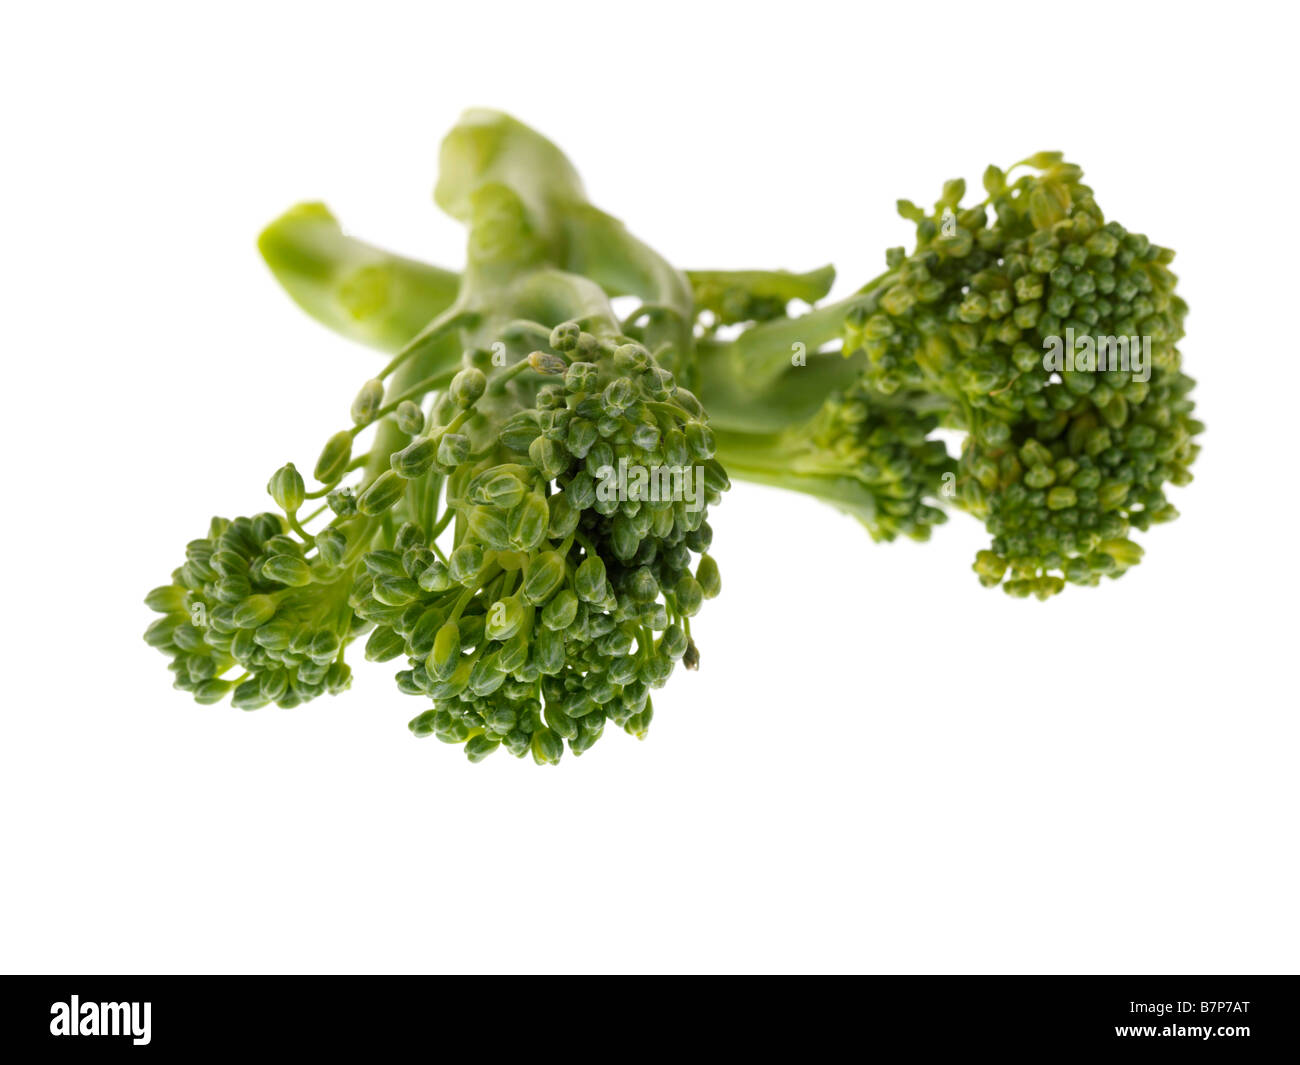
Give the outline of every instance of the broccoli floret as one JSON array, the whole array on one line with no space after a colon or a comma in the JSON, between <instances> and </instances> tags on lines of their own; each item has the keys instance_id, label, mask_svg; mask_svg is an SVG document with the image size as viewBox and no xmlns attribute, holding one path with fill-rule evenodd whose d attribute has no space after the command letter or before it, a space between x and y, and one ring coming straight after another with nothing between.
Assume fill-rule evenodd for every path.
<instances>
[{"instance_id":1,"label":"broccoli floret","mask_svg":"<svg viewBox=\"0 0 1300 1065\"><path fill-rule=\"evenodd\" d=\"M993 540L973 565L982 582L1018 596L1050 597L1069 583L1090 586L1131 569L1143 552L1128 534L1177 517L1163 488L1188 483L1202 424L1192 417L1191 379L1182 373L1178 347L1187 307L1175 290L1171 251L1104 218L1078 167L1042 152L1015 166L1029 170L1014 179L993 166L985 173L986 200L963 209L964 182L948 182L931 213L900 200L899 213L917 224L917 247L887 252L887 271L848 300L753 327L727 345L701 346L701 396L713 415L722 463L736 476L779 484L827 499L860 518L878 539L901 533L924 538L935 518L930 503L950 502L984 520ZM818 364L790 368L792 345L815 351L837 340L857 377L848 387L832 376L822 412L805 419L790 387ZM827 468L873 485L883 456L899 497L891 505L877 495L874 513L844 494L842 480L825 481ZM946 462L926 435L940 425L966 433L956 465ZM752 426L754 406L790 417L775 446ZM845 407L859 412L871 446L863 446L862 431L837 416Z\"/></svg>"},{"instance_id":2,"label":"broccoli floret","mask_svg":"<svg viewBox=\"0 0 1300 1065\"><path fill-rule=\"evenodd\" d=\"M206 539L190 543L185 564L145 601L162 614L145 639L171 657L177 686L208 703L230 694L236 707L291 706L349 686L346 645L369 630L365 655L374 660L407 659L397 686L434 704L411 721L411 731L462 745L475 762L501 747L546 764L591 748L608 722L643 737L653 714L651 690L663 686L678 661L699 665L690 619L721 589L706 512L728 486L703 408L669 367L692 367L692 308L687 280L586 201L567 162L549 142L504 116L473 111L444 142L437 200L469 228L468 263L449 302L443 272L405 261L386 265L380 253L344 239L332 217L317 207L288 213L263 236L262 249L310 312L367 342L385 344L409 328L414 302L435 314L355 396L350 426L329 437L317 461L312 492L291 463L274 473L267 489L283 513L213 522ZM348 301L358 272L400 278L409 298ZM648 296L633 319L620 323L600 282ZM357 436L374 426L371 448L354 458Z\"/></svg>"},{"instance_id":3,"label":"broccoli floret","mask_svg":"<svg viewBox=\"0 0 1300 1065\"><path fill-rule=\"evenodd\" d=\"M607 720L642 737L653 714L650 690L661 687L691 645L690 619L718 588L704 504L717 501L728 482L715 460L698 402L657 365L644 347L614 332L602 337L564 322L551 335L550 348L516 364L556 375L556 383L537 387L505 370L489 377L490 354L478 351L439 403L429 429L393 458L413 454L446 477L446 510L432 529L454 522L455 538L446 555L418 524L404 527L397 549L371 552L353 594L359 614L376 625L368 645L374 657L407 656L409 668L397 676L402 691L431 697L436 705L411 721L412 732L467 744L468 756L477 761L501 746L544 762L558 761L564 743L579 754L598 739ZM672 498L648 483L619 495L608 490L613 470L687 470L693 462L706 470L697 498Z\"/></svg>"}]
</instances>

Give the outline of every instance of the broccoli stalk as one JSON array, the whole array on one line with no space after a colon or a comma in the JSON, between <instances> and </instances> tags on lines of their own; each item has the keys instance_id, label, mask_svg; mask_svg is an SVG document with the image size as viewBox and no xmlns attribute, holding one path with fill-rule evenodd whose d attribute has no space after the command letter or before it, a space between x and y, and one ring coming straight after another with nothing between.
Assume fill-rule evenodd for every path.
<instances>
[{"instance_id":1,"label":"broccoli stalk","mask_svg":"<svg viewBox=\"0 0 1300 1065\"><path fill-rule=\"evenodd\" d=\"M698 665L690 620L720 587L706 511L727 486L700 403L666 366L693 366L690 295L687 280L584 200L576 178L549 142L502 115L472 111L443 143L436 199L469 231L467 265L449 302L445 274L344 240L329 214L316 207L289 213L263 236L262 249L292 279L291 292L311 313L356 338L393 347L417 312L434 315L356 395L350 427L330 437L317 463L312 493L291 464L276 472L267 488L283 513L213 522L206 539L189 544L186 563L146 601L163 615L145 637L171 657L177 686L210 703L232 692L236 707L289 706L349 686L345 646L369 628L365 654L373 660L407 659L397 685L434 705L411 720L411 731L461 744L474 762L502 747L546 764L589 749L609 722L643 737L653 714L650 690L663 686L677 661ZM645 295L647 302L627 323L616 319L608 288ZM632 479L623 493L611 491L611 471L645 471L660 482ZM354 458L354 441L370 425L377 428L369 451ZM327 507L300 517L306 502L323 498ZM659 492L666 470L677 492Z\"/></svg>"}]
</instances>

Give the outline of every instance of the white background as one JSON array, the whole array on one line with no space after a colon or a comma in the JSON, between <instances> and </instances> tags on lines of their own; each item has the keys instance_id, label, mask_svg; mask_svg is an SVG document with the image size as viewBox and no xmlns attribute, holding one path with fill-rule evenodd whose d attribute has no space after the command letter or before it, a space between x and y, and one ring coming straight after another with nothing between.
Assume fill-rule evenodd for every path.
<instances>
[{"instance_id":1,"label":"white background","mask_svg":"<svg viewBox=\"0 0 1300 1065\"><path fill-rule=\"evenodd\" d=\"M1294 37L1281 5L996 5L835 5L791 4L274 5L10 5L0 28L0 291L8 481L3 506L4 681L0 741L0 969L22 971L490 971L1277 972L1297 969L1296 506L1291 462L1296 407ZM943 180L1058 146L1084 166L1107 214L1171 247L1191 311L1183 352L1208 429L1194 485L1173 493L1184 518L1144 537L1147 561L1121 581L1037 604L982 589L969 569L984 529L960 513L927 544L873 545L853 522L816 502L740 484L712 515L725 592L697 619L703 669L671 679L645 744L611 731L589 755L548 771L501 755L472 767L457 749L411 738L404 725L423 706L393 689L390 668L361 666L352 692L290 711L198 707L170 688L162 657L142 643L144 591L164 580L212 514L260 510L267 476L286 459L308 467L377 357L326 333L282 297L255 253L258 228L298 199L326 199L351 231L395 249L456 266L463 236L430 202L438 139L468 105L506 108L551 136L574 158L594 199L682 266L839 266L843 293L879 271L885 247L908 239L894 199L933 200Z\"/></svg>"}]
</instances>

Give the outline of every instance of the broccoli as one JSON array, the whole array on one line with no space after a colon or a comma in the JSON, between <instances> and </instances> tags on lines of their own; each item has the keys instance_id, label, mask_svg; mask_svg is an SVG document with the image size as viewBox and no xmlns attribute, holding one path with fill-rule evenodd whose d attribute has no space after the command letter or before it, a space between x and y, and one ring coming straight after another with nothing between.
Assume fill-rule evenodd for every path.
<instances>
[{"instance_id":1,"label":"broccoli","mask_svg":"<svg viewBox=\"0 0 1300 1065\"><path fill-rule=\"evenodd\" d=\"M721 589L706 512L728 486L701 403L669 370L692 361L690 289L684 278L586 201L576 177L550 143L501 114L471 111L444 142L436 200L469 228L467 265L452 296L444 273L339 243L323 208L306 207L281 220L311 240L289 247L268 230L262 250L294 264L303 306L362 337L405 331L418 304L423 312L450 299L359 392L351 407L352 426L331 436L317 460L313 492L292 463L276 471L267 487L279 511L211 523L206 537L188 544L185 563L145 601L162 615L145 639L169 655L176 685L206 704L230 695L235 707L291 706L350 686L345 648L365 631L367 658L407 660L396 681L401 690L434 703L410 722L411 732L462 745L473 762L500 748L545 764L592 747L608 722L643 737L654 713L650 691L664 685L678 661L698 666L690 619ZM633 481L623 493L607 490L614 469L674 472L676 492ZM617 320L603 284L653 296L627 323ZM341 270L347 274L340 303L320 298ZM374 425L370 450L354 457L357 436ZM693 490L679 482L687 469L701 471Z\"/></svg>"},{"instance_id":2,"label":"broccoli","mask_svg":"<svg viewBox=\"0 0 1300 1065\"><path fill-rule=\"evenodd\" d=\"M1176 517L1164 485L1188 483L1200 432L1178 350L1187 305L1174 293L1173 253L1104 218L1079 168L1048 152L985 174L985 200L963 208L964 183L951 180L930 213L902 200L898 211L916 225L916 248L887 251L886 271L846 299L826 303L835 271L679 271L589 201L571 164L549 141L504 114L471 110L442 143L435 202L468 228L466 267L458 274L388 253L347 236L323 204L301 204L266 227L259 248L279 282L313 318L391 356L353 399L350 426L329 437L315 465L313 490L290 462L267 483L276 510L212 523L146 605L161 614L144 637L169 657L175 685L202 703L288 707L350 687L346 648L364 634L367 659L402 662L397 687L431 705L409 722L416 736L436 735L478 762L501 747L545 765L591 748L609 722L641 738L653 717L652 695L678 663L699 666L690 620L721 588L706 515L735 477L811 494L855 517L875 540L927 539L952 505L982 519L993 539L973 564L981 583L1038 599L1124 573L1143 555L1129 534ZM960 455L948 454L942 430L962 433Z\"/></svg>"},{"instance_id":3,"label":"broccoli","mask_svg":"<svg viewBox=\"0 0 1300 1065\"><path fill-rule=\"evenodd\" d=\"M973 567L982 583L1018 596L1050 597L1071 584L1092 586L1137 564L1143 551L1129 534L1177 517L1164 486L1188 484L1203 425L1192 417L1192 379L1182 373L1179 348L1186 308L1168 266L1174 253L1104 217L1077 167L1046 151L1003 171L987 168L984 201L963 209L964 182L950 181L930 214L903 200L898 211L918 227L915 250L890 249L885 271L847 300L821 306L805 316L761 321L727 344L701 344L700 393L713 418L720 459L733 476L789 487L826 499L858 517L878 540L904 535L923 540L944 515L933 503L948 501L984 520L993 543L978 553ZM790 366L793 344L817 351L837 341L854 374L848 383L817 354L803 367ZM799 409L799 375L828 381L825 402L811 416ZM966 434L955 462L930 434L940 426ZM774 424L754 424L774 413Z\"/></svg>"}]
</instances>

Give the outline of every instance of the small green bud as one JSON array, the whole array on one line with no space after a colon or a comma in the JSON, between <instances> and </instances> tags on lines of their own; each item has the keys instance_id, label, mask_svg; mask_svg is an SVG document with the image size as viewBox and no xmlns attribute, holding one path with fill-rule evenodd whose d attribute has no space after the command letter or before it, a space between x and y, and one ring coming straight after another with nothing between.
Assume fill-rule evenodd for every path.
<instances>
[{"instance_id":1,"label":"small green bud","mask_svg":"<svg viewBox=\"0 0 1300 1065\"><path fill-rule=\"evenodd\" d=\"M420 588L427 592L437 592L444 591L449 588L455 583L448 572L446 565L440 560L435 558L420 574L417 580Z\"/></svg>"},{"instance_id":2,"label":"small green bud","mask_svg":"<svg viewBox=\"0 0 1300 1065\"><path fill-rule=\"evenodd\" d=\"M458 624L453 620L449 620L439 630L435 638L433 648L426 661L426 669L438 679L445 680L451 677L459 664L461 648L461 636Z\"/></svg>"},{"instance_id":3,"label":"small green bud","mask_svg":"<svg viewBox=\"0 0 1300 1065\"><path fill-rule=\"evenodd\" d=\"M477 506L470 511L468 523L468 533L486 547L496 550L508 550L511 546L505 517L499 507Z\"/></svg>"},{"instance_id":4,"label":"small green bud","mask_svg":"<svg viewBox=\"0 0 1300 1065\"><path fill-rule=\"evenodd\" d=\"M390 627L380 625L372 631L365 644L364 653L367 660L375 662L386 662L396 658L405 652L406 646L404 638Z\"/></svg>"},{"instance_id":5,"label":"small green bud","mask_svg":"<svg viewBox=\"0 0 1300 1065\"><path fill-rule=\"evenodd\" d=\"M423 572L436 558L434 552L421 544L406 547L402 554L402 566L407 576L417 581Z\"/></svg>"},{"instance_id":6,"label":"small green bud","mask_svg":"<svg viewBox=\"0 0 1300 1065\"><path fill-rule=\"evenodd\" d=\"M407 636L409 644L409 653L414 657L424 657L431 651L437 632L445 622L447 617L446 606L435 603L423 608L415 622L409 629Z\"/></svg>"},{"instance_id":7,"label":"small green bud","mask_svg":"<svg viewBox=\"0 0 1300 1065\"><path fill-rule=\"evenodd\" d=\"M594 555L585 559L579 566L575 574L575 588L578 596L584 601L594 603L602 602L606 597L606 570L602 559Z\"/></svg>"},{"instance_id":8,"label":"small green bud","mask_svg":"<svg viewBox=\"0 0 1300 1065\"><path fill-rule=\"evenodd\" d=\"M657 426L643 423L637 426L632 435L632 441L639 448L645 451L653 451L658 445L660 441L660 431Z\"/></svg>"},{"instance_id":9,"label":"small green bud","mask_svg":"<svg viewBox=\"0 0 1300 1065\"><path fill-rule=\"evenodd\" d=\"M453 467L461 465L467 460L469 452L469 439L464 435L456 433L445 433L439 438L437 456L439 464L445 467Z\"/></svg>"},{"instance_id":10,"label":"small green bud","mask_svg":"<svg viewBox=\"0 0 1300 1065\"><path fill-rule=\"evenodd\" d=\"M473 479L467 489L466 494L471 501L478 504L498 506L508 510L520 503L528 491L528 483L513 471L524 469L518 466L500 466L486 470Z\"/></svg>"},{"instance_id":11,"label":"small green bud","mask_svg":"<svg viewBox=\"0 0 1300 1065\"><path fill-rule=\"evenodd\" d=\"M700 610L704 596L701 584L688 574L682 577L678 582L674 591L676 606L677 610L684 616L689 617L695 616Z\"/></svg>"},{"instance_id":12,"label":"small green bud","mask_svg":"<svg viewBox=\"0 0 1300 1065\"><path fill-rule=\"evenodd\" d=\"M274 473L267 486L268 491L277 504L289 514L295 513L301 506L304 500L305 490L304 482L293 463L288 463Z\"/></svg>"},{"instance_id":13,"label":"small green bud","mask_svg":"<svg viewBox=\"0 0 1300 1065\"><path fill-rule=\"evenodd\" d=\"M346 552L347 544L346 536L340 529L328 527L316 535L316 547L321 560L331 567L337 566L342 560Z\"/></svg>"},{"instance_id":14,"label":"small green bud","mask_svg":"<svg viewBox=\"0 0 1300 1065\"><path fill-rule=\"evenodd\" d=\"M628 592L634 600L643 603L653 602L659 594L659 585L648 567L641 567L632 574L628 584Z\"/></svg>"},{"instance_id":15,"label":"small green bud","mask_svg":"<svg viewBox=\"0 0 1300 1065\"><path fill-rule=\"evenodd\" d=\"M570 492L566 490L554 494L548 499L549 527L546 534L550 539L563 540L573 533L579 522L580 514L572 505Z\"/></svg>"},{"instance_id":16,"label":"small green bud","mask_svg":"<svg viewBox=\"0 0 1300 1065\"><path fill-rule=\"evenodd\" d=\"M540 631L536 632L532 641L533 661L539 673L545 676L556 676L563 670L565 663L565 636L562 629L543 627Z\"/></svg>"},{"instance_id":17,"label":"small green bud","mask_svg":"<svg viewBox=\"0 0 1300 1065\"><path fill-rule=\"evenodd\" d=\"M401 577L406 576L401 556L396 550L380 549L368 552L364 555L362 561L367 571L375 577L387 576L394 577Z\"/></svg>"},{"instance_id":18,"label":"small green bud","mask_svg":"<svg viewBox=\"0 0 1300 1065\"><path fill-rule=\"evenodd\" d=\"M533 439L541 433L540 418L539 412L534 410L525 410L517 413L507 420L499 429L498 438L502 444L511 451L526 452Z\"/></svg>"},{"instance_id":19,"label":"small green bud","mask_svg":"<svg viewBox=\"0 0 1300 1065\"><path fill-rule=\"evenodd\" d=\"M414 736L418 738L426 738L434 733L434 724L438 712L435 708L422 713L408 723L408 727Z\"/></svg>"},{"instance_id":20,"label":"small green bud","mask_svg":"<svg viewBox=\"0 0 1300 1065\"><path fill-rule=\"evenodd\" d=\"M343 661L334 661L328 668L325 680L326 690L332 695L336 695L350 688L352 675L351 668Z\"/></svg>"},{"instance_id":21,"label":"small green bud","mask_svg":"<svg viewBox=\"0 0 1300 1065\"><path fill-rule=\"evenodd\" d=\"M158 648L163 648L171 645L173 636L178 624L177 619L170 617L163 617L152 622L145 632L144 637L145 642L151 646Z\"/></svg>"},{"instance_id":22,"label":"small green bud","mask_svg":"<svg viewBox=\"0 0 1300 1065\"><path fill-rule=\"evenodd\" d=\"M591 508L596 501L596 486L591 474L584 470L574 476L563 493L572 508L576 511L582 511Z\"/></svg>"},{"instance_id":23,"label":"small green bud","mask_svg":"<svg viewBox=\"0 0 1300 1065\"><path fill-rule=\"evenodd\" d=\"M602 396L603 406L606 413L613 416L619 415L632 403L633 391L631 383L625 378L615 378L605 389Z\"/></svg>"},{"instance_id":24,"label":"small green bud","mask_svg":"<svg viewBox=\"0 0 1300 1065\"><path fill-rule=\"evenodd\" d=\"M266 705L269 700L263 696L260 681L255 678L250 678L239 685L236 689L232 698L232 704L235 708L245 710L254 710Z\"/></svg>"},{"instance_id":25,"label":"small green bud","mask_svg":"<svg viewBox=\"0 0 1300 1065\"><path fill-rule=\"evenodd\" d=\"M704 423L692 421L685 426L685 434L688 447L696 458L703 461L712 458L716 449L716 445L712 431Z\"/></svg>"},{"instance_id":26,"label":"small green bud","mask_svg":"<svg viewBox=\"0 0 1300 1065\"><path fill-rule=\"evenodd\" d=\"M714 598L721 592L721 584L720 575L716 561L708 554L702 556L697 567L696 578L700 586L705 600Z\"/></svg>"},{"instance_id":27,"label":"small green bud","mask_svg":"<svg viewBox=\"0 0 1300 1065\"><path fill-rule=\"evenodd\" d=\"M982 550L977 553L973 568L985 586L993 586L1000 582L1005 574L1008 567L1007 561L991 550Z\"/></svg>"},{"instance_id":28,"label":"small green bud","mask_svg":"<svg viewBox=\"0 0 1300 1065\"><path fill-rule=\"evenodd\" d=\"M395 419L400 431L412 436L419 435L425 427L425 418L423 412L418 404L410 400L404 400L398 407L395 413Z\"/></svg>"},{"instance_id":29,"label":"small green bud","mask_svg":"<svg viewBox=\"0 0 1300 1065\"><path fill-rule=\"evenodd\" d=\"M332 484L338 481L350 461L354 435L349 431L343 430L331 436L325 445L316 464L314 474L315 479L323 484Z\"/></svg>"},{"instance_id":30,"label":"small green bud","mask_svg":"<svg viewBox=\"0 0 1300 1065\"><path fill-rule=\"evenodd\" d=\"M1047 504L1050 510L1061 510L1075 506L1077 501L1076 491L1072 488L1064 486L1057 486L1050 490L1047 497Z\"/></svg>"},{"instance_id":31,"label":"small green bud","mask_svg":"<svg viewBox=\"0 0 1300 1065\"><path fill-rule=\"evenodd\" d=\"M599 375L597 366L589 362L573 362L567 369L565 373L565 389L572 393L589 393L595 391Z\"/></svg>"},{"instance_id":32,"label":"small green bud","mask_svg":"<svg viewBox=\"0 0 1300 1065\"><path fill-rule=\"evenodd\" d=\"M348 487L329 492L326 498L329 508L337 515L341 517L351 517L357 513L357 502L355 494L352 489Z\"/></svg>"},{"instance_id":33,"label":"small green bud","mask_svg":"<svg viewBox=\"0 0 1300 1065\"><path fill-rule=\"evenodd\" d=\"M649 365L650 355L647 349L641 344L634 342L618 345L614 352L616 364L623 369L638 372L645 370Z\"/></svg>"},{"instance_id":34,"label":"small green bud","mask_svg":"<svg viewBox=\"0 0 1300 1065\"><path fill-rule=\"evenodd\" d=\"M566 568L564 558L557 551L548 551L532 558L526 567L522 591L526 599L536 605L543 605L554 595L564 580Z\"/></svg>"},{"instance_id":35,"label":"small green bud","mask_svg":"<svg viewBox=\"0 0 1300 1065\"><path fill-rule=\"evenodd\" d=\"M285 670L273 670L256 678L261 688L261 696L268 702L274 702L289 690L289 673Z\"/></svg>"},{"instance_id":36,"label":"small green bud","mask_svg":"<svg viewBox=\"0 0 1300 1065\"><path fill-rule=\"evenodd\" d=\"M149 609L158 613L166 614L184 610L185 589L177 585L165 585L151 590L146 596L144 602Z\"/></svg>"},{"instance_id":37,"label":"small green bud","mask_svg":"<svg viewBox=\"0 0 1300 1065\"><path fill-rule=\"evenodd\" d=\"M396 452L391 456L390 463L392 470L405 478L418 478L430 469L435 459L439 446L437 441L429 437L422 437L413 441L406 447Z\"/></svg>"},{"instance_id":38,"label":"small green bud","mask_svg":"<svg viewBox=\"0 0 1300 1065\"><path fill-rule=\"evenodd\" d=\"M483 371L474 367L470 367L457 372L448 389L448 394L456 405L462 409L472 406L485 393L487 380Z\"/></svg>"},{"instance_id":39,"label":"small green bud","mask_svg":"<svg viewBox=\"0 0 1300 1065\"><path fill-rule=\"evenodd\" d=\"M379 410L382 406L384 393L384 386L382 380L372 379L366 382L359 391L351 406L351 417L355 425L363 427L371 423Z\"/></svg>"},{"instance_id":40,"label":"small green bud","mask_svg":"<svg viewBox=\"0 0 1300 1065\"><path fill-rule=\"evenodd\" d=\"M220 701L232 690L233 685L231 681L213 678L201 682L192 693L195 701L203 705L210 705Z\"/></svg>"},{"instance_id":41,"label":"small green bud","mask_svg":"<svg viewBox=\"0 0 1300 1065\"><path fill-rule=\"evenodd\" d=\"M254 595L245 600L235 608L234 621L237 627L241 629L254 629L264 624L274 616L276 608L274 600L269 595Z\"/></svg>"},{"instance_id":42,"label":"small green bud","mask_svg":"<svg viewBox=\"0 0 1300 1065\"><path fill-rule=\"evenodd\" d=\"M568 353L576 349L581 338L581 330L578 323L570 321L559 324L552 331L550 337L550 345L555 351Z\"/></svg>"},{"instance_id":43,"label":"small green bud","mask_svg":"<svg viewBox=\"0 0 1300 1065\"><path fill-rule=\"evenodd\" d=\"M550 509L546 498L538 492L532 492L524 501L511 512L509 523L509 542L522 551L530 551L539 546L546 535L550 516Z\"/></svg>"},{"instance_id":44,"label":"small green bud","mask_svg":"<svg viewBox=\"0 0 1300 1065\"><path fill-rule=\"evenodd\" d=\"M192 652L200 650L204 645L202 633L197 627L188 623L183 623L175 627L172 633L172 641L180 650Z\"/></svg>"},{"instance_id":45,"label":"small green bud","mask_svg":"<svg viewBox=\"0 0 1300 1065\"><path fill-rule=\"evenodd\" d=\"M1104 554L1109 556L1122 566L1129 567L1137 564L1141 559L1144 553L1142 548L1132 540L1124 539L1104 540L1098 546L1098 550Z\"/></svg>"},{"instance_id":46,"label":"small green bud","mask_svg":"<svg viewBox=\"0 0 1300 1065\"><path fill-rule=\"evenodd\" d=\"M302 558L292 555L276 555L268 559L261 567L261 574L265 579L293 587L305 586L311 582L312 577L309 565Z\"/></svg>"},{"instance_id":47,"label":"small green bud","mask_svg":"<svg viewBox=\"0 0 1300 1065\"><path fill-rule=\"evenodd\" d=\"M579 734L579 726L577 721L565 714L558 707L547 706L544 712L544 720L548 726L563 738L571 741L577 738Z\"/></svg>"},{"instance_id":48,"label":"small green bud","mask_svg":"<svg viewBox=\"0 0 1300 1065\"><path fill-rule=\"evenodd\" d=\"M479 544L465 543L456 548L449 560L449 574L455 583L468 586L474 582L483 568L485 559L483 549Z\"/></svg>"},{"instance_id":49,"label":"small green bud","mask_svg":"<svg viewBox=\"0 0 1300 1065\"><path fill-rule=\"evenodd\" d=\"M313 637L307 653L314 663L328 665L338 653L340 644L337 634L328 630L321 630Z\"/></svg>"},{"instance_id":50,"label":"small green bud","mask_svg":"<svg viewBox=\"0 0 1300 1065\"><path fill-rule=\"evenodd\" d=\"M529 458L547 481L551 480L564 472L568 465L569 457L562 445L544 436L538 436L529 446Z\"/></svg>"},{"instance_id":51,"label":"small green bud","mask_svg":"<svg viewBox=\"0 0 1300 1065\"><path fill-rule=\"evenodd\" d=\"M639 549L641 541L641 536L637 525L624 514L620 514L615 519L612 526L610 539L613 553L620 561L626 562L631 560Z\"/></svg>"},{"instance_id":52,"label":"small green bud","mask_svg":"<svg viewBox=\"0 0 1300 1065\"><path fill-rule=\"evenodd\" d=\"M572 625L577 615L580 601L572 590L565 588L556 593L546 604L542 612L543 625L548 629L562 631Z\"/></svg>"},{"instance_id":53,"label":"small green bud","mask_svg":"<svg viewBox=\"0 0 1300 1065\"><path fill-rule=\"evenodd\" d=\"M375 599L385 606L399 607L406 605L419 597L419 589L417 583L406 577L382 576L375 579L373 583L373 594Z\"/></svg>"},{"instance_id":54,"label":"small green bud","mask_svg":"<svg viewBox=\"0 0 1300 1065\"><path fill-rule=\"evenodd\" d=\"M624 725L625 732L640 740L645 740L653 715L653 710L648 704L646 709L630 717Z\"/></svg>"},{"instance_id":55,"label":"small green bud","mask_svg":"<svg viewBox=\"0 0 1300 1065\"><path fill-rule=\"evenodd\" d=\"M223 604L236 605L253 593L251 582L245 575L235 573L221 578L214 584L214 592L217 599Z\"/></svg>"},{"instance_id":56,"label":"small green bud","mask_svg":"<svg viewBox=\"0 0 1300 1065\"><path fill-rule=\"evenodd\" d=\"M357 500L357 506L362 514L373 516L381 514L388 510L404 493L406 482L400 475L392 470L388 470L375 479L362 493Z\"/></svg>"},{"instance_id":57,"label":"small green bud","mask_svg":"<svg viewBox=\"0 0 1300 1065\"><path fill-rule=\"evenodd\" d=\"M659 642L659 651L674 661L682 658L687 650L688 638L680 625L673 624L666 629Z\"/></svg>"},{"instance_id":58,"label":"small green bud","mask_svg":"<svg viewBox=\"0 0 1300 1065\"><path fill-rule=\"evenodd\" d=\"M577 458L584 459L598 438L598 432L595 425L586 419L579 417L574 417L569 422L567 427L566 444L568 451Z\"/></svg>"},{"instance_id":59,"label":"small green bud","mask_svg":"<svg viewBox=\"0 0 1300 1065\"><path fill-rule=\"evenodd\" d=\"M517 632L524 619L524 608L517 598L512 597L495 602L488 610L484 633L488 639L503 641L507 640Z\"/></svg>"},{"instance_id":60,"label":"small green bud","mask_svg":"<svg viewBox=\"0 0 1300 1065\"><path fill-rule=\"evenodd\" d=\"M557 376L565 374L567 367L565 360L554 353L539 351L535 351L529 354L527 361L531 369L540 374L551 376Z\"/></svg>"},{"instance_id":61,"label":"small green bud","mask_svg":"<svg viewBox=\"0 0 1300 1065\"><path fill-rule=\"evenodd\" d=\"M500 740L490 739L483 733L470 738L465 745L465 753L470 762L476 764L481 762L497 750L500 745Z\"/></svg>"},{"instance_id":62,"label":"small green bud","mask_svg":"<svg viewBox=\"0 0 1300 1065\"><path fill-rule=\"evenodd\" d=\"M563 741L554 731L548 728L542 728L534 732L531 745L533 756L536 763L540 765L551 764L558 764L563 754Z\"/></svg>"}]
</instances>

